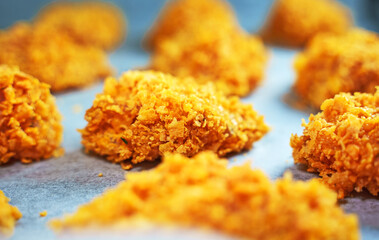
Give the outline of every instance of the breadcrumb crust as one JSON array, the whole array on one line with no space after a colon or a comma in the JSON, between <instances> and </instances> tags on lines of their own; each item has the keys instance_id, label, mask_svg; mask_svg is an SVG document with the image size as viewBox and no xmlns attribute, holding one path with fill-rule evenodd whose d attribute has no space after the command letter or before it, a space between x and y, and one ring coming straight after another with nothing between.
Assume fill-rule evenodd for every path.
<instances>
[{"instance_id":1,"label":"breadcrumb crust","mask_svg":"<svg viewBox=\"0 0 379 240\"><path fill-rule=\"evenodd\" d=\"M114 5L107 2L95 1L82 1L78 2L60 1L48 5L40 11L35 20L35 24L54 29L57 31L65 33L78 43L80 44L93 46L107 50L115 49L125 38L127 25L122 11Z\"/></svg>"},{"instance_id":2,"label":"breadcrumb crust","mask_svg":"<svg viewBox=\"0 0 379 240\"><path fill-rule=\"evenodd\" d=\"M152 57L150 68L156 70L172 74L179 77L192 77L201 84L209 82L213 82L217 89L228 95L246 96L259 85L263 78L268 55L262 41L257 37L249 35L242 31L213 31L198 29L194 35L189 38L187 33L179 33L172 37L163 41L156 47Z\"/></svg>"},{"instance_id":3,"label":"breadcrumb crust","mask_svg":"<svg viewBox=\"0 0 379 240\"><path fill-rule=\"evenodd\" d=\"M0 238L5 235L5 236L9 236L13 234L14 226L15 228L16 221L22 217L22 215L18 208L13 206L9 204L9 200L0 189Z\"/></svg>"},{"instance_id":4,"label":"breadcrumb crust","mask_svg":"<svg viewBox=\"0 0 379 240\"><path fill-rule=\"evenodd\" d=\"M318 172L322 178L322 182L327 184L331 188L338 192L338 198L343 198L348 195L353 191L361 192L365 187L372 195L378 195L379 189L379 89L378 87L375 94L366 94L356 93L352 95L348 93L337 94L333 99L326 100L321 106L322 112L309 116L309 123L303 122L304 131L302 136L292 135L290 143L293 149L293 155L295 163L307 164L308 171L314 172Z\"/></svg>"},{"instance_id":5,"label":"breadcrumb crust","mask_svg":"<svg viewBox=\"0 0 379 240\"><path fill-rule=\"evenodd\" d=\"M165 39L169 39L179 33L183 34L184 33L190 38L197 34L198 29L204 29L208 31L227 31L234 28L239 28L237 19L230 5L225 0L170 0L163 8L163 9L151 30L149 32L146 38L147 47L154 49L162 43Z\"/></svg>"},{"instance_id":6,"label":"breadcrumb crust","mask_svg":"<svg viewBox=\"0 0 379 240\"><path fill-rule=\"evenodd\" d=\"M122 75L119 82L113 78L108 78L105 83L104 92L96 96L93 105L86 113L85 118L88 123L86 127L80 131L82 135L82 142L86 150L105 156L112 162L122 163L123 168L130 169L132 165L147 160L153 161L167 152L176 152L190 157L203 150L211 150L222 156L232 152L238 152L251 148L254 142L260 139L269 130L262 118L254 111L251 105L242 104L237 97L226 98L222 93L215 91L212 85L199 86L192 78L179 79L167 74L151 71L128 71Z\"/></svg>"},{"instance_id":7,"label":"breadcrumb crust","mask_svg":"<svg viewBox=\"0 0 379 240\"><path fill-rule=\"evenodd\" d=\"M327 32L336 33L342 33L348 30L352 24L352 18L349 10L337 1L333 0L277 0L272 8L269 16L262 30L262 38L267 42L286 46L297 47L304 46L308 41L318 34Z\"/></svg>"},{"instance_id":8,"label":"breadcrumb crust","mask_svg":"<svg viewBox=\"0 0 379 240\"><path fill-rule=\"evenodd\" d=\"M62 140L63 128L61 124L61 117L55 103L55 99L50 93L48 84L40 83L37 79L18 70L18 67L11 67L4 65L0 65L0 111L1 115L0 122L0 165L8 162L13 159L20 160L24 163L30 163L31 161L49 158L59 156L63 154L63 149L59 147Z\"/></svg>"},{"instance_id":9,"label":"breadcrumb crust","mask_svg":"<svg viewBox=\"0 0 379 240\"><path fill-rule=\"evenodd\" d=\"M336 194L314 179L308 182L293 181L287 173L283 179L272 182L259 170L252 170L248 164L231 168L227 168L227 161L219 159L213 152L203 152L190 159L178 154L170 154L166 155L162 164L150 171L132 172L127 175L127 180L122 182L116 187L107 191L87 204L80 206L76 213L51 221L50 225L55 231L76 230L91 228L108 227L117 226L121 229L134 228L136 223L143 222L167 225L177 225L215 230L229 235L249 239L358 239L358 221L356 215L345 215L342 210L336 204Z\"/></svg>"},{"instance_id":10,"label":"breadcrumb crust","mask_svg":"<svg viewBox=\"0 0 379 240\"><path fill-rule=\"evenodd\" d=\"M110 75L112 71L107 61L106 55L104 51L96 47L80 45L72 41L71 38L63 33L50 28L37 27L24 23L19 23L4 31L0 31L0 43L2 50L0 53L0 64L6 64L19 66L21 70L37 78L41 81L50 84L53 91L62 91L70 88L81 87L88 85Z\"/></svg>"},{"instance_id":11,"label":"breadcrumb crust","mask_svg":"<svg viewBox=\"0 0 379 240\"><path fill-rule=\"evenodd\" d=\"M310 42L305 51L299 54L296 59L294 64L297 75L296 81L294 87L295 91L303 98L305 102L318 109L324 100L328 99L341 92L362 92L375 93L375 86L379 86L379 39L376 34L362 29L354 29L346 33L337 35L335 34L321 34L317 36Z\"/></svg>"}]
</instances>

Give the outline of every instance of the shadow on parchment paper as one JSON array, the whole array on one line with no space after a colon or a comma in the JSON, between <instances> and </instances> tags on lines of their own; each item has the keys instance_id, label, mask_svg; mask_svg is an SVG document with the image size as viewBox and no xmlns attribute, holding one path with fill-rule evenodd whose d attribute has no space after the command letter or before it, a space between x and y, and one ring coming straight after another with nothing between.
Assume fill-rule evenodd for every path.
<instances>
[{"instance_id":1,"label":"shadow on parchment paper","mask_svg":"<svg viewBox=\"0 0 379 240\"><path fill-rule=\"evenodd\" d=\"M294 90L293 87L291 89L282 96L282 101L290 107L296 110L304 112L310 114L316 114L320 111L306 104Z\"/></svg>"},{"instance_id":2,"label":"shadow on parchment paper","mask_svg":"<svg viewBox=\"0 0 379 240\"><path fill-rule=\"evenodd\" d=\"M29 164L24 164L18 161L13 161L10 163L0 166L0 180L10 178L14 179L18 178L23 180L28 179L48 181L67 179L73 180L78 183L88 183L89 179L94 179L90 176L98 176L99 172L103 174L103 178L109 179L110 182L117 183L125 179L125 175L129 172L141 171L151 169L158 165L161 161L148 162L148 161L138 164L132 169L128 171L123 170L119 164L113 164L105 159L92 154L86 154L83 149L74 152L65 154L64 156L54 159L49 159L31 163Z\"/></svg>"},{"instance_id":3,"label":"shadow on parchment paper","mask_svg":"<svg viewBox=\"0 0 379 240\"><path fill-rule=\"evenodd\" d=\"M358 215L360 220L360 224L372 227L379 228L379 196L375 197L365 190L365 191L359 193L355 192L350 196L338 201L340 206L348 213L354 213ZM294 179L299 180L305 181L319 176L315 173L311 173L306 171L306 166L297 164L286 169L288 171L292 173Z\"/></svg>"}]
</instances>

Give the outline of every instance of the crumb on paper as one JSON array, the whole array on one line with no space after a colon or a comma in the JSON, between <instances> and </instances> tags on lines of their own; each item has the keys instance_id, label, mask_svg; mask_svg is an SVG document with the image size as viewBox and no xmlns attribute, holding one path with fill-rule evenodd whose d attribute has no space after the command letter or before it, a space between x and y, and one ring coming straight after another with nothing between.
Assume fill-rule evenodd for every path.
<instances>
[{"instance_id":1,"label":"crumb on paper","mask_svg":"<svg viewBox=\"0 0 379 240\"><path fill-rule=\"evenodd\" d=\"M18 209L18 208L9 204L10 199L7 198L1 190L0 191L0 239L4 236L9 237L13 234L14 228L16 224L17 220L19 220L22 216L21 212Z\"/></svg>"},{"instance_id":2,"label":"crumb on paper","mask_svg":"<svg viewBox=\"0 0 379 240\"><path fill-rule=\"evenodd\" d=\"M44 217L47 216L47 211L45 210L39 213L40 217Z\"/></svg>"},{"instance_id":3,"label":"crumb on paper","mask_svg":"<svg viewBox=\"0 0 379 240\"><path fill-rule=\"evenodd\" d=\"M296 78L294 86L294 90L304 103L308 104L318 110L325 99L332 98L337 94L343 92L362 92L375 93L375 87L379 85L379 38L377 34L363 29L354 29L342 34L320 34L313 39L307 46L305 50L296 57L294 65L296 73Z\"/></svg>"},{"instance_id":4,"label":"crumb on paper","mask_svg":"<svg viewBox=\"0 0 379 240\"><path fill-rule=\"evenodd\" d=\"M263 137L270 130L264 122L264 118L255 111L250 104L244 104L236 97L227 97L214 89L213 84L199 85L191 78L178 79L168 74L152 71L128 71L123 74L118 82L114 77L106 80L103 93L97 95L92 107L85 113L85 118L88 123L84 129L79 130L82 135L82 142L87 152L93 152L99 155L105 156L107 160L121 164L123 169L129 169L140 162L145 161L152 161L162 156L167 152L175 152L188 156L192 156L203 150L211 150L222 156L252 148L253 143Z\"/></svg>"},{"instance_id":5,"label":"crumb on paper","mask_svg":"<svg viewBox=\"0 0 379 240\"><path fill-rule=\"evenodd\" d=\"M302 135L292 135L290 144L293 149L293 156L295 163L305 164L310 172L317 172L322 178L322 182L337 192L339 198L343 198L354 191L359 192L366 188L372 195L377 196L379 191L378 175L379 153L379 88L377 88L376 94L358 93L352 95L348 93L337 94L333 99L326 100L321 106L321 112L315 115L311 114L308 123L303 122L304 131Z\"/></svg>"},{"instance_id":6,"label":"crumb on paper","mask_svg":"<svg viewBox=\"0 0 379 240\"><path fill-rule=\"evenodd\" d=\"M352 25L352 19L350 11L338 1L332 0L279 0L274 2L274 4L263 28L261 34L265 42L292 47L301 47L303 46L316 35L322 33L345 33Z\"/></svg>"},{"instance_id":7,"label":"crumb on paper","mask_svg":"<svg viewBox=\"0 0 379 240\"><path fill-rule=\"evenodd\" d=\"M62 141L63 129L61 122L61 116L56 105L54 96L51 95L48 85L29 75L22 72L16 67L12 67L4 65L0 65L0 111L1 115L0 128L0 165L8 162L11 160L18 160L24 163L31 163L31 162L63 155L64 151L60 146Z\"/></svg>"},{"instance_id":8,"label":"crumb on paper","mask_svg":"<svg viewBox=\"0 0 379 240\"><path fill-rule=\"evenodd\" d=\"M83 108L81 104L74 104L72 108L73 113L77 114L82 112Z\"/></svg>"},{"instance_id":9,"label":"crumb on paper","mask_svg":"<svg viewBox=\"0 0 379 240\"><path fill-rule=\"evenodd\" d=\"M75 213L50 221L50 225L55 231L78 230L93 227L128 229L143 221L160 225L194 227L218 231L231 236L247 239L359 239L358 219L356 215L346 214L337 204L336 194L321 183L315 179L308 182L294 181L291 175L286 173L283 179L279 179L273 182L260 170L251 170L249 163L242 166L228 167L228 162L224 159L219 159L216 154L209 152L202 152L191 159L179 154L167 154L164 158L162 163L152 170L140 172L132 172L127 175L127 179L114 188L106 191L102 195L83 205ZM260 229L255 226L265 226Z\"/></svg>"}]
</instances>

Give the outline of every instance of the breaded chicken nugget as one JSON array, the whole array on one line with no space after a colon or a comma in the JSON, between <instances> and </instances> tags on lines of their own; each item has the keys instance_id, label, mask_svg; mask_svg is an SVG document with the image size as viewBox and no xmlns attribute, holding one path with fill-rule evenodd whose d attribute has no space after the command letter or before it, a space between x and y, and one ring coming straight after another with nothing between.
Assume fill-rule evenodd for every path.
<instances>
[{"instance_id":1,"label":"breaded chicken nugget","mask_svg":"<svg viewBox=\"0 0 379 240\"><path fill-rule=\"evenodd\" d=\"M12 235L14 227L16 223L16 221L22 217L22 215L18 208L13 206L9 204L9 200L0 189L0 238L5 237L3 236L8 236Z\"/></svg>"},{"instance_id":2,"label":"breaded chicken nugget","mask_svg":"<svg viewBox=\"0 0 379 240\"><path fill-rule=\"evenodd\" d=\"M44 159L58 156L63 154L63 150L59 146L62 140L62 136L63 128L61 124L61 117L55 104L55 99L50 93L48 85L40 82L35 78L20 71L15 67L9 67L4 65L0 65L0 111L1 115L0 122L0 165L6 163L12 159L19 160L26 163L36 160Z\"/></svg>"},{"instance_id":3,"label":"breaded chicken nugget","mask_svg":"<svg viewBox=\"0 0 379 240\"><path fill-rule=\"evenodd\" d=\"M130 71L123 74L119 82L112 78L108 78L105 83L104 92L96 97L92 107L86 113L85 118L88 124L82 131L82 143L87 151L91 151L106 157L109 161L122 163L123 168L128 169L133 165L146 160L153 161L167 152L175 152L188 156L192 156L202 150L211 150L222 156L232 152L237 152L251 148L253 143L261 138L269 130L262 118L253 109L251 105L242 104L237 97L228 98L213 89L212 85L200 86L191 79L179 79L159 72L149 71Z\"/></svg>"},{"instance_id":4,"label":"breaded chicken nugget","mask_svg":"<svg viewBox=\"0 0 379 240\"><path fill-rule=\"evenodd\" d=\"M211 32L208 30L200 30L189 40L186 33L182 34L177 34L173 37L162 42L155 50L153 54L150 68L160 71L172 74L179 77L186 77L190 76L200 83L214 82L217 88L227 95L245 96L258 86L262 79L264 74L264 70L267 60L267 53L261 40L256 37L247 34L241 31L221 31Z\"/></svg>"},{"instance_id":5,"label":"breaded chicken nugget","mask_svg":"<svg viewBox=\"0 0 379 240\"><path fill-rule=\"evenodd\" d=\"M357 216L345 214L336 204L336 194L315 180L308 182L294 182L289 175L272 183L261 171L251 169L249 164L228 168L227 161L219 159L215 154L208 152L203 152L190 159L178 154L172 155L166 155L162 164L150 171L128 173L126 180L113 189L108 190L101 196L96 198L91 202L80 207L77 212L71 215L67 215L61 220L54 220L50 225L56 230L64 230L81 229L91 227L112 227L118 224L125 229L134 227L136 222L144 221L149 224L170 225L179 225L187 227L196 227L218 231L229 235L246 239L359 239Z\"/></svg>"},{"instance_id":6,"label":"breaded chicken nugget","mask_svg":"<svg viewBox=\"0 0 379 240\"><path fill-rule=\"evenodd\" d=\"M82 1L78 2L66 1L59 1L51 4L44 8L36 17L35 24L54 29L59 32L63 32L73 38L76 42L80 44L93 46L101 48L105 50L111 50L117 47L124 39L126 35L126 20L121 10L115 6L107 2L95 1Z\"/></svg>"},{"instance_id":7,"label":"breaded chicken nugget","mask_svg":"<svg viewBox=\"0 0 379 240\"><path fill-rule=\"evenodd\" d=\"M333 189L337 191L339 199L354 191L360 192L365 187L372 195L378 195L379 189L379 90L378 87L375 95L356 93L352 95L348 93L343 93L335 96L334 99L328 99L321 106L322 112L315 115L311 115L307 124L303 121L304 130L302 136L293 135L290 143L293 149L293 156L296 163L306 164L310 172L319 172L323 182Z\"/></svg>"},{"instance_id":8,"label":"breaded chicken nugget","mask_svg":"<svg viewBox=\"0 0 379 240\"><path fill-rule=\"evenodd\" d=\"M239 28L236 17L230 5L225 0L171 0L163 9L147 37L147 43L150 48L154 49L159 45L162 40L172 37L179 32L188 34L189 39L196 34L198 29L204 29L211 32L218 31L218 30L227 31L228 29Z\"/></svg>"},{"instance_id":9,"label":"breaded chicken nugget","mask_svg":"<svg viewBox=\"0 0 379 240\"><path fill-rule=\"evenodd\" d=\"M305 51L297 56L295 63L295 68L297 75L294 88L297 93L305 102L318 109L324 100L330 98L341 92L362 92L375 93L375 86L379 86L379 39L376 34L363 30L355 29L341 35L327 34L321 34L313 39Z\"/></svg>"},{"instance_id":10,"label":"breaded chicken nugget","mask_svg":"<svg viewBox=\"0 0 379 240\"><path fill-rule=\"evenodd\" d=\"M271 12L264 27L263 26L262 35L264 40L270 43L294 47L299 47L303 46L313 37L320 33L324 33L328 32L333 33L342 33L348 30L352 24L351 15L347 8L335 0L277 0L272 7Z\"/></svg>"},{"instance_id":11,"label":"breaded chicken nugget","mask_svg":"<svg viewBox=\"0 0 379 240\"><path fill-rule=\"evenodd\" d=\"M71 88L86 86L111 74L111 69L107 61L105 52L93 46L83 46L73 42L70 38L63 34L48 28L40 27L34 27L24 23L20 23L13 26L6 31L0 32L0 45L2 49L0 52L0 64L17 65L23 71L37 78L41 81L50 84L53 91L59 91Z\"/></svg>"}]
</instances>

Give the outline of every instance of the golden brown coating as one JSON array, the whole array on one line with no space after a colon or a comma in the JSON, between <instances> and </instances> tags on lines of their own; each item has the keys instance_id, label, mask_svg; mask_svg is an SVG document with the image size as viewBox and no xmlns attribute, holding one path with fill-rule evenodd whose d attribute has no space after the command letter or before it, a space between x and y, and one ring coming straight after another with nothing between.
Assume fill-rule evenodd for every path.
<instances>
[{"instance_id":1,"label":"golden brown coating","mask_svg":"<svg viewBox=\"0 0 379 240\"><path fill-rule=\"evenodd\" d=\"M378 195L379 189L379 87L374 95L357 93L352 96L350 93L343 93L335 96L334 99L329 99L324 102L321 107L322 111L316 115L311 115L308 124L303 121L304 130L302 136L293 135L290 143L293 149L293 156L296 163L306 164L310 172L318 172L322 178L322 181L333 189L337 191L339 199L355 190L358 192L365 188L373 195Z\"/></svg>"},{"instance_id":2,"label":"golden brown coating","mask_svg":"<svg viewBox=\"0 0 379 240\"><path fill-rule=\"evenodd\" d=\"M222 31L226 31L230 29L239 28L236 17L230 5L225 0L171 0L163 9L147 37L147 43L150 48L155 49L163 40L168 39L179 33L186 33L189 38L196 34L198 29L204 29L212 32L220 30Z\"/></svg>"},{"instance_id":3,"label":"golden brown coating","mask_svg":"<svg viewBox=\"0 0 379 240\"><path fill-rule=\"evenodd\" d=\"M190 159L178 154L165 156L164 162L154 169L149 171L128 173L126 180L113 189L108 190L101 196L96 198L91 202L80 207L77 212L71 215L67 215L61 220L54 220L50 225L56 230L76 230L92 227L112 227L116 225L123 228L134 227L135 222L145 221L147 224L176 225L209 229L245 239L358 239L358 221L355 215L345 215L341 209L336 205L336 194L314 179L309 182L294 182L288 174L283 178L272 183L260 170L252 170L248 164L227 168L227 161L219 159L213 152L203 152Z\"/></svg>"},{"instance_id":4,"label":"golden brown coating","mask_svg":"<svg viewBox=\"0 0 379 240\"><path fill-rule=\"evenodd\" d=\"M264 46L261 40L256 37L247 34L241 31L217 31L213 32L199 29L196 34L189 40L187 34L177 34L173 37L162 42L155 50L152 56L151 67L152 69L172 74L179 77L192 77L200 83L214 82L218 89L227 95L245 96L258 86L262 79L264 74L264 70L267 60L267 54Z\"/></svg>"},{"instance_id":5,"label":"golden brown coating","mask_svg":"<svg viewBox=\"0 0 379 240\"><path fill-rule=\"evenodd\" d=\"M132 165L146 160L153 161L167 152L180 153L187 156L192 156L202 150L211 150L222 156L232 152L237 152L251 148L253 143L261 138L269 130L262 118L253 109L251 105L242 104L237 97L226 98L222 93L215 91L211 85L200 86L190 78L180 79L159 72L149 71L128 71L122 75L119 82L113 78L108 78L105 83L104 92L96 97L92 107L86 113L85 118L88 124L82 131L82 142L87 151L91 151L106 157L109 161L122 163L123 168L130 169Z\"/></svg>"},{"instance_id":6,"label":"golden brown coating","mask_svg":"<svg viewBox=\"0 0 379 240\"><path fill-rule=\"evenodd\" d=\"M336 33L342 33L348 30L352 24L350 13L346 7L334 0L277 0L274 4L266 23L262 31L262 36L264 40L270 43L293 47L299 47L303 46L312 38L318 34L327 32Z\"/></svg>"},{"instance_id":7,"label":"golden brown coating","mask_svg":"<svg viewBox=\"0 0 379 240\"><path fill-rule=\"evenodd\" d=\"M354 29L342 35L327 34L321 34L313 39L305 51L297 56L295 63L295 68L297 76L294 88L298 95L308 104L318 109L324 100L332 97L341 92L362 92L375 93L375 86L379 86L379 37L375 34L364 30Z\"/></svg>"},{"instance_id":8,"label":"golden brown coating","mask_svg":"<svg viewBox=\"0 0 379 240\"><path fill-rule=\"evenodd\" d=\"M63 34L52 29L41 27L34 27L25 23L18 23L7 30L0 33L0 44L2 48L0 52L0 64L17 65L23 71L37 78L41 81L50 84L53 91L59 91L77 87L82 87L95 82L111 74L111 69L107 61L105 52L93 46L83 46L73 42L70 38Z\"/></svg>"},{"instance_id":9,"label":"golden brown coating","mask_svg":"<svg viewBox=\"0 0 379 240\"><path fill-rule=\"evenodd\" d=\"M127 26L125 18L121 10L110 3L98 1L82 1L78 2L66 1L58 1L47 6L38 14L36 19L35 24L54 29L57 31L62 32L73 38L77 43L97 47L106 50L112 50L121 44L126 35L126 28Z\"/></svg>"},{"instance_id":10,"label":"golden brown coating","mask_svg":"<svg viewBox=\"0 0 379 240\"><path fill-rule=\"evenodd\" d=\"M28 163L34 160L47 159L45 158L56 157L63 154L63 150L59 147L62 140L62 136L63 128L61 124L61 117L55 103L55 99L50 93L48 85L39 81L35 78L20 71L15 67L9 67L5 65L0 65L0 111L1 115L0 122L0 165L8 162L13 159Z\"/></svg>"},{"instance_id":11,"label":"golden brown coating","mask_svg":"<svg viewBox=\"0 0 379 240\"><path fill-rule=\"evenodd\" d=\"M2 238L2 236L8 236L12 235L14 227L15 227L16 221L22 217L22 215L18 208L13 206L9 204L9 200L0 189L0 238Z\"/></svg>"}]
</instances>

